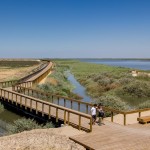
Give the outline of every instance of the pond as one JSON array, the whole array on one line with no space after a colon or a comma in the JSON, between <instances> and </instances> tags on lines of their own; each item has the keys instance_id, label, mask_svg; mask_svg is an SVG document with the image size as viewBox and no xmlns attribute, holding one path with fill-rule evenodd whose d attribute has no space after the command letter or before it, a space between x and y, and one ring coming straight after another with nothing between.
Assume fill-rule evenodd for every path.
<instances>
[{"instance_id":1,"label":"pond","mask_svg":"<svg viewBox=\"0 0 150 150\"><path fill-rule=\"evenodd\" d=\"M80 61L85 62L99 64L103 64L112 66L116 66L130 68L144 70L150 70L150 60L138 59L140 60L136 59L79 59Z\"/></svg>"}]
</instances>

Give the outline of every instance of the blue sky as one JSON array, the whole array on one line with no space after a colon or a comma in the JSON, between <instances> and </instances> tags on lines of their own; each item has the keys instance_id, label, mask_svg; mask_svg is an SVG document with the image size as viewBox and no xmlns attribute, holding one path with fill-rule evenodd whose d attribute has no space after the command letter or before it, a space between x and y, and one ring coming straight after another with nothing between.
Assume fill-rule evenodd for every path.
<instances>
[{"instance_id":1,"label":"blue sky","mask_svg":"<svg viewBox=\"0 0 150 150\"><path fill-rule=\"evenodd\" d=\"M0 0L0 58L29 58L40 58L38 57L47 58L108 58L150 58L150 0Z\"/></svg>"}]
</instances>

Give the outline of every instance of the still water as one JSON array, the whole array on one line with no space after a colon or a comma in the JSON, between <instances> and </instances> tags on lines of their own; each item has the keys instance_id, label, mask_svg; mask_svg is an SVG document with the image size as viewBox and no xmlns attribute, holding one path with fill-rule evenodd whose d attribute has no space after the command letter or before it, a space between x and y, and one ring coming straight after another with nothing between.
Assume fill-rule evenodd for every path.
<instances>
[{"instance_id":1,"label":"still water","mask_svg":"<svg viewBox=\"0 0 150 150\"><path fill-rule=\"evenodd\" d=\"M1 136L7 132L6 130L6 126L9 124L11 124L16 120L21 118L21 116L17 114L7 110L6 108L1 114L0 112L0 136Z\"/></svg>"},{"instance_id":2,"label":"still water","mask_svg":"<svg viewBox=\"0 0 150 150\"><path fill-rule=\"evenodd\" d=\"M80 61L85 62L99 64L103 64L112 66L116 66L130 68L144 70L150 70L150 60L125 60L121 59L123 60L115 59L79 59Z\"/></svg>"}]
</instances>

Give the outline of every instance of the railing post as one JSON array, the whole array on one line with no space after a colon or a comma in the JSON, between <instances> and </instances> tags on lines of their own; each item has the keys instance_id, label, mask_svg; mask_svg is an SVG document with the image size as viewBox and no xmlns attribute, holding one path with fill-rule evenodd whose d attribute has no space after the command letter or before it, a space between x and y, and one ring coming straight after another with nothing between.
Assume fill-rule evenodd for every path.
<instances>
[{"instance_id":1,"label":"railing post","mask_svg":"<svg viewBox=\"0 0 150 150\"><path fill-rule=\"evenodd\" d=\"M90 119L90 132L92 132L92 116Z\"/></svg>"},{"instance_id":2,"label":"railing post","mask_svg":"<svg viewBox=\"0 0 150 150\"><path fill-rule=\"evenodd\" d=\"M58 108L56 108L56 122L58 122Z\"/></svg>"},{"instance_id":3,"label":"railing post","mask_svg":"<svg viewBox=\"0 0 150 150\"><path fill-rule=\"evenodd\" d=\"M68 110L68 126L70 122L70 112Z\"/></svg>"},{"instance_id":4,"label":"railing post","mask_svg":"<svg viewBox=\"0 0 150 150\"><path fill-rule=\"evenodd\" d=\"M0 89L0 98L2 98L2 89Z\"/></svg>"},{"instance_id":5,"label":"railing post","mask_svg":"<svg viewBox=\"0 0 150 150\"><path fill-rule=\"evenodd\" d=\"M115 113L111 112L111 122L113 122L113 121L114 117L113 119L114 114Z\"/></svg>"},{"instance_id":6,"label":"railing post","mask_svg":"<svg viewBox=\"0 0 150 150\"><path fill-rule=\"evenodd\" d=\"M139 112L139 119L141 116L141 112Z\"/></svg>"},{"instance_id":7,"label":"railing post","mask_svg":"<svg viewBox=\"0 0 150 150\"><path fill-rule=\"evenodd\" d=\"M20 107L22 107L22 96L20 96Z\"/></svg>"},{"instance_id":8,"label":"railing post","mask_svg":"<svg viewBox=\"0 0 150 150\"><path fill-rule=\"evenodd\" d=\"M79 130L81 130L81 116L79 114Z\"/></svg>"},{"instance_id":9,"label":"railing post","mask_svg":"<svg viewBox=\"0 0 150 150\"><path fill-rule=\"evenodd\" d=\"M38 109L37 111L38 105L37 100L36 102L36 114L38 114Z\"/></svg>"},{"instance_id":10,"label":"railing post","mask_svg":"<svg viewBox=\"0 0 150 150\"><path fill-rule=\"evenodd\" d=\"M30 99L30 113L32 110L32 99Z\"/></svg>"},{"instance_id":11,"label":"railing post","mask_svg":"<svg viewBox=\"0 0 150 150\"><path fill-rule=\"evenodd\" d=\"M16 106L17 104L17 93L15 97L16 101L15 99L16 102Z\"/></svg>"},{"instance_id":12,"label":"railing post","mask_svg":"<svg viewBox=\"0 0 150 150\"><path fill-rule=\"evenodd\" d=\"M51 106L49 104L49 120L51 117Z\"/></svg>"},{"instance_id":13,"label":"railing post","mask_svg":"<svg viewBox=\"0 0 150 150\"><path fill-rule=\"evenodd\" d=\"M66 126L66 110L64 110L64 123Z\"/></svg>"},{"instance_id":14,"label":"railing post","mask_svg":"<svg viewBox=\"0 0 150 150\"><path fill-rule=\"evenodd\" d=\"M124 125L126 125L126 114L124 112Z\"/></svg>"},{"instance_id":15,"label":"railing post","mask_svg":"<svg viewBox=\"0 0 150 150\"><path fill-rule=\"evenodd\" d=\"M88 114L88 104L86 104L86 114Z\"/></svg>"},{"instance_id":16,"label":"railing post","mask_svg":"<svg viewBox=\"0 0 150 150\"><path fill-rule=\"evenodd\" d=\"M44 116L44 103L42 103L42 116Z\"/></svg>"},{"instance_id":17,"label":"railing post","mask_svg":"<svg viewBox=\"0 0 150 150\"><path fill-rule=\"evenodd\" d=\"M10 95L12 96L11 99L12 105L13 103L13 93Z\"/></svg>"},{"instance_id":18,"label":"railing post","mask_svg":"<svg viewBox=\"0 0 150 150\"><path fill-rule=\"evenodd\" d=\"M4 101L5 99L5 90L4 92Z\"/></svg>"},{"instance_id":19,"label":"railing post","mask_svg":"<svg viewBox=\"0 0 150 150\"><path fill-rule=\"evenodd\" d=\"M9 101L9 91L8 93L8 103Z\"/></svg>"}]
</instances>

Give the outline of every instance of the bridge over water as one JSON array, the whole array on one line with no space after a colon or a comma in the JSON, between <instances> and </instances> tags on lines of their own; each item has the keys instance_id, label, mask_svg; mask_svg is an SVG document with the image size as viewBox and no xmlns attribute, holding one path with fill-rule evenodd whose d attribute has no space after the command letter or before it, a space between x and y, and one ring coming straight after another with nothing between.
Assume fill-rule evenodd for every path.
<instances>
[{"instance_id":1,"label":"bridge over water","mask_svg":"<svg viewBox=\"0 0 150 150\"><path fill-rule=\"evenodd\" d=\"M105 111L111 111L111 122L105 120L105 125L100 126L96 125L92 126L92 119L89 113L89 109L91 108L91 104L70 98L64 97L58 95L54 95L46 93L36 90L32 89L33 86L38 83L49 74L53 67L52 62L48 62L44 67L38 69L32 74L20 81L15 81L1 82L0 95L0 100L3 102L33 114L38 115L42 118L43 117L47 119L55 118L56 122L61 121L65 124L70 125L80 130L83 130L89 133L78 136L70 137L70 139L82 145L87 149L98 149L103 150L111 149L109 150L116 149L114 150L120 149L125 150L130 149L128 150L135 149L133 150L142 149L149 149L150 145L149 143L150 139L150 135L149 128L150 130L150 125L144 125L136 124L128 126L122 126L127 124L127 115L131 114L136 113L141 117L141 112L149 111L150 109L137 110L125 112L112 109L108 108L105 108ZM119 125L114 123L114 114L117 113L122 114L123 118L123 125ZM85 111L81 110L81 106L84 106L84 110ZM2 88L5 87L11 87L13 84L13 88ZM41 100L43 99L49 100L50 101ZM40 95L41 99L38 98ZM73 107L76 105L78 107Z\"/></svg>"}]
</instances>

